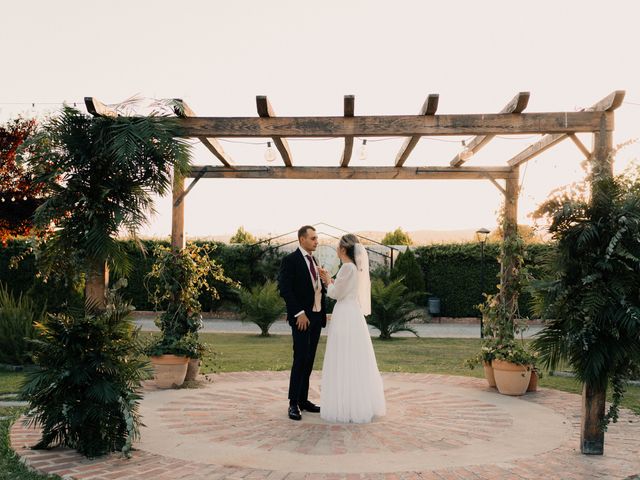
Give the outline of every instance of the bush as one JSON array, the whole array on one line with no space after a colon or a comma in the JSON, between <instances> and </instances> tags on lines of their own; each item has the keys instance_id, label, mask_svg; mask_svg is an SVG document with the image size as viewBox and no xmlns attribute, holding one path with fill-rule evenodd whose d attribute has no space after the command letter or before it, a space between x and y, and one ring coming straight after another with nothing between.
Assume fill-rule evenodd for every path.
<instances>
[{"instance_id":1,"label":"bush","mask_svg":"<svg viewBox=\"0 0 640 480\"><path fill-rule=\"evenodd\" d=\"M35 338L35 331L34 324L42 320L44 316L44 310L37 307L30 297L20 294L16 297L7 289L6 285L0 285L0 363L5 363L17 365L32 363L29 340Z\"/></svg>"},{"instance_id":2,"label":"bush","mask_svg":"<svg viewBox=\"0 0 640 480\"><path fill-rule=\"evenodd\" d=\"M261 336L265 337L269 336L269 329L273 323L278 320L285 311L285 304L279 293L277 284L273 281L269 280L263 286L255 286L251 290L241 289L239 293L241 304L241 310L243 314L243 319L247 320L257 325L261 330Z\"/></svg>"},{"instance_id":3,"label":"bush","mask_svg":"<svg viewBox=\"0 0 640 480\"><path fill-rule=\"evenodd\" d=\"M133 309L112 290L108 294L107 309L98 311L91 303L81 310L71 310L65 314L50 315L45 321L36 326L37 338L34 342L35 362L42 369L29 373L21 394L29 403L28 422L42 426L42 438L34 448L50 448L58 445L70 447L91 458L114 451L129 452L133 441L138 437L140 421L138 408L141 397L141 380L151 374L147 364L140 358L141 347L138 337L139 329L135 328L130 315Z\"/></svg>"},{"instance_id":4,"label":"bush","mask_svg":"<svg viewBox=\"0 0 640 480\"><path fill-rule=\"evenodd\" d=\"M391 272L390 277L392 280L401 279L409 292L416 293L419 295L419 299L423 301L426 296L424 275L420 267L412 250L408 248L405 252L400 254L397 259Z\"/></svg>"},{"instance_id":5,"label":"bush","mask_svg":"<svg viewBox=\"0 0 640 480\"><path fill-rule=\"evenodd\" d=\"M380 339L390 339L392 334L402 331L408 331L418 336L417 331L413 328L406 325L410 321L424 318L424 314L411 300L416 296L407 292L407 287L399 280L394 280L386 284L381 279L373 278L371 288L371 314L367 319L367 323L377 328L380 332Z\"/></svg>"}]
</instances>

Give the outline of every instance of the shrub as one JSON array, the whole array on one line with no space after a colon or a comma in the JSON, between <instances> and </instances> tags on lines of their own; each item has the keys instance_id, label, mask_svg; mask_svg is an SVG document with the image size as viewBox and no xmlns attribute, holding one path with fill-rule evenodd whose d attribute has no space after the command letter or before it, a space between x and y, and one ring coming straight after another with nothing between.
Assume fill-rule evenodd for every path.
<instances>
[{"instance_id":1,"label":"shrub","mask_svg":"<svg viewBox=\"0 0 640 480\"><path fill-rule=\"evenodd\" d=\"M140 419L138 412L142 379L150 375L147 365L140 357L141 347L138 337L139 330L131 320L132 307L113 290L108 293L106 310L97 310L95 305L87 304L85 308L51 316L36 325L37 339L33 341L35 363L42 368L29 373L21 394L29 403L28 422L42 426L42 438L34 448L50 448L58 445L70 447L91 458L114 451L130 452L131 444L139 434Z\"/></svg>"},{"instance_id":2,"label":"shrub","mask_svg":"<svg viewBox=\"0 0 640 480\"><path fill-rule=\"evenodd\" d=\"M30 351L29 339L33 339L35 335L34 324L42 320L44 316L44 310L37 307L30 297L19 293L16 298L5 285L0 285L0 363L6 363L18 365L32 362Z\"/></svg>"},{"instance_id":3,"label":"shrub","mask_svg":"<svg viewBox=\"0 0 640 480\"><path fill-rule=\"evenodd\" d=\"M371 314L367 319L367 323L373 326L379 330L381 339L390 339L392 334L402 331L408 331L418 336L417 331L406 324L410 321L423 318L424 314L411 300L416 296L407 292L407 287L399 280L394 280L386 284L381 279L373 278L371 288Z\"/></svg>"},{"instance_id":4,"label":"shrub","mask_svg":"<svg viewBox=\"0 0 640 480\"><path fill-rule=\"evenodd\" d=\"M381 243L385 245L410 245L413 243L408 233L404 232L399 226L395 231L386 233Z\"/></svg>"},{"instance_id":5,"label":"shrub","mask_svg":"<svg viewBox=\"0 0 640 480\"><path fill-rule=\"evenodd\" d=\"M409 292L420 294L421 300L426 296L425 287L424 275L420 267L412 250L408 248L405 252L400 254L397 259L391 272L390 277L392 280L401 279Z\"/></svg>"},{"instance_id":6,"label":"shrub","mask_svg":"<svg viewBox=\"0 0 640 480\"><path fill-rule=\"evenodd\" d=\"M277 284L273 281L269 280L263 286L256 286L249 290L243 289L239 290L243 319L247 320L257 325L261 330L261 336L265 337L269 336L269 329L273 323L275 323L285 311L285 304L283 300L280 296Z\"/></svg>"}]
</instances>

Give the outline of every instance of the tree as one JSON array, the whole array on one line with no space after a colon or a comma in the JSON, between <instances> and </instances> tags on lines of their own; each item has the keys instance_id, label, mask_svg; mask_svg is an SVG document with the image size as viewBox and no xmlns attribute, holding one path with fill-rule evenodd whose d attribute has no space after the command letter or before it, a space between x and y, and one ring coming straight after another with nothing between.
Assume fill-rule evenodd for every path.
<instances>
[{"instance_id":1,"label":"tree","mask_svg":"<svg viewBox=\"0 0 640 480\"><path fill-rule=\"evenodd\" d=\"M408 233L404 232L399 226L395 231L391 232L387 232L383 239L381 243L385 245L412 245L413 243Z\"/></svg>"},{"instance_id":2,"label":"tree","mask_svg":"<svg viewBox=\"0 0 640 480\"><path fill-rule=\"evenodd\" d=\"M632 175L613 177L608 175L592 176L591 185L584 183L560 193L546 201L536 213L537 217L548 217L555 247L546 264L546 274L534 285L535 313L548 321L533 344L547 368L554 369L562 362L570 365L579 381L583 384L583 414L581 448L582 453L603 454L605 424L617 420L619 407L629 376L640 364L640 296L640 241L640 171ZM609 382L613 388L612 401L605 415L606 392Z\"/></svg>"},{"instance_id":3,"label":"tree","mask_svg":"<svg viewBox=\"0 0 640 480\"><path fill-rule=\"evenodd\" d=\"M54 224L55 229L47 238L41 258L45 275L54 270L80 270L86 274L86 296L98 302L104 302L108 271L107 266L119 274L126 275L132 266L123 244L116 240L117 233L125 232L135 239L139 228L146 223L148 214L153 212L153 194L164 195L170 190L173 170L175 176L185 175L189 168L189 143L176 138L179 133L176 120L156 112L147 117L90 117L71 107L64 107L61 112L43 125L42 132L34 136L34 161L39 174L38 179L46 185L51 194L36 211L34 223L42 229Z\"/></svg>"},{"instance_id":4,"label":"tree","mask_svg":"<svg viewBox=\"0 0 640 480\"><path fill-rule=\"evenodd\" d=\"M16 118L0 128L0 241L4 246L10 237L30 235L33 226L32 217L37 207L40 203L44 188L44 184L34 181L34 174L27 162L22 147L25 141L34 131L37 123L32 119Z\"/></svg>"},{"instance_id":5,"label":"tree","mask_svg":"<svg viewBox=\"0 0 640 480\"><path fill-rule=\"evenodd\" d=\"M390 277L392 280L397 279L401 279L403 283L407 288L409 292L416 293L424 296L425 290L425 284L424 275L416 259L415 255L411 249L407 248L404 253L400 253L395 263L392 271Z\"/></svg>"},{"instance_id":6,"label":"tree","mask_svg":"<svg viewBox=\"0 0 640 480\"><path fill-rule=\"evenodd\" d=\"M235 234L231 237L230 242L232 244L252 244L257 242L256 238L249 232L245 230L243 226L240 226L237 230Z\"/></svg>"},{"instance_id":7,"label":"tree","mask_svg":"<svg viewBox=\"0 0 640 480\"><path fill-rule=\"evenodd\" d=\"M38 174L37 180L43 182L50 193L35 215L35 224L42 229L55 225L39 248L40 266L46 276L55 270L74 274L73 281L82 273L87 277L85 307L52 316L40 328L36 361L41 368L24 387L24 394L30 403L29 418L42 426L42 438L36 447L47 448L53 445L65 445L91 456L121 449L127 452L138 432L140 420L137 414L145 363L141 359L137 331L130 315L131 309L116 292L107 292L108 266L120 275L125 275L133 268L125 244L115 237L125 231L136 240L139 228L146 223L148 214L153 211L153 196L169 193L173 178L184 176L190 167L189 144L179 138L180 132L174 119L157 112L145 117L90 117L71 107L64 107L60 113L47 121L33 139L33 161Z\"/></svg>"},{"instance_id":8,"label":"tree","mask_svg":"<svg viewBox=\"0 0 640 480\"><path fill-rule=\"evenodd\" d=\"M518 224L517 229L518 233L524 242L525 244L538 243L542 243L545 241L543 239L537 231L535 227L528 225L522 225ZM504 230L500 224L496 229L489 234L487 240L489 242L498 243L502 242L504 235Z\"/></svg>"}]
</instances>

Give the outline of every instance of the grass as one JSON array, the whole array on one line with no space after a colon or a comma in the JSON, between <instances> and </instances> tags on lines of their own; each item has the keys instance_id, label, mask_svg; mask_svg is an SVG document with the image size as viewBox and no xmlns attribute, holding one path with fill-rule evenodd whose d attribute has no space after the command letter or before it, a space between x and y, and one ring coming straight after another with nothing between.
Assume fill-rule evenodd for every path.
<instances>
[{"instance_id":1,"label":"grass","mask_svg":"<svg viewBox=\"0 0 640 480\"><path fill-rule=\"evenodd\" d=\"M41 475L33 472L20 462L16 454L9 448L9 439L8 435L9 427L20 415L24 410L24 408L18 407L0 407L0 417L10 416L8 420L0 420L0 480L33 480L58 479L61 477L49 475Z\"/></svg>"}]
</instances>

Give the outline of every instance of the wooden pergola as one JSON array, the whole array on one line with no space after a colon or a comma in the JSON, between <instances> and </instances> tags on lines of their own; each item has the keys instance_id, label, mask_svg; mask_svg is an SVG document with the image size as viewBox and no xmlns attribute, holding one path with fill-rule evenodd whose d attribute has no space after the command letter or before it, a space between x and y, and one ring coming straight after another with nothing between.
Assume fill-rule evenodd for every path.
<instances>
[{"instance_id":1,"label":"wooden pergola","mask_svg":"<svg viewBox=\"0 0 640 480\"><path fill-rule=\"evenodd\" d=\"M416 180L479 180L492 182L505 197L504 238L514 238L517 231L520 166L566 139L570 139L588 160L597 175L612 175L614 112L623 102L625 91L617 90L588 108L577 112L547 112L525 113L530 92L520 92L497 113L473 114L437 114L439 94L429 95L417 115L388 116L355 116L355 96L344 96L343 116L298 117L277 117L266 96L256 96L257 117L200 117L182 100L176 99L176 111L184 137L197 138L217 158L214 165L193 166L189 175L193 180L185 191L184 179L174 179L171 240L174 248L180 249L185 247L184 222L185 197L201 178L273 179ZM282 166L235 166L218 141L222 138L269 138L280 153ZM437 136L473 136L460 153L454 156L447 167L426 165L406 168L405 163L421 138ZM344 138L344 147L341 157L336 159L335 166L296 166L286 138ZM405 137L404 143L388 167L350 166L355 137ZM468 166L474 155L496 136L523 135L539 134L541 138L499 166ZM598 419L604 416L604 398L592 395L585 389L583 396L582 445L597 449L603 445L604 435L599 429ZM118 114L91 96L84 99L88 110L92 115L113 116ZM504 287L511 282L513 266L503 266L500 279ZM588 133L593 135L592 149L587 148L575 134Z\"/></svg>"}]
</instances>

